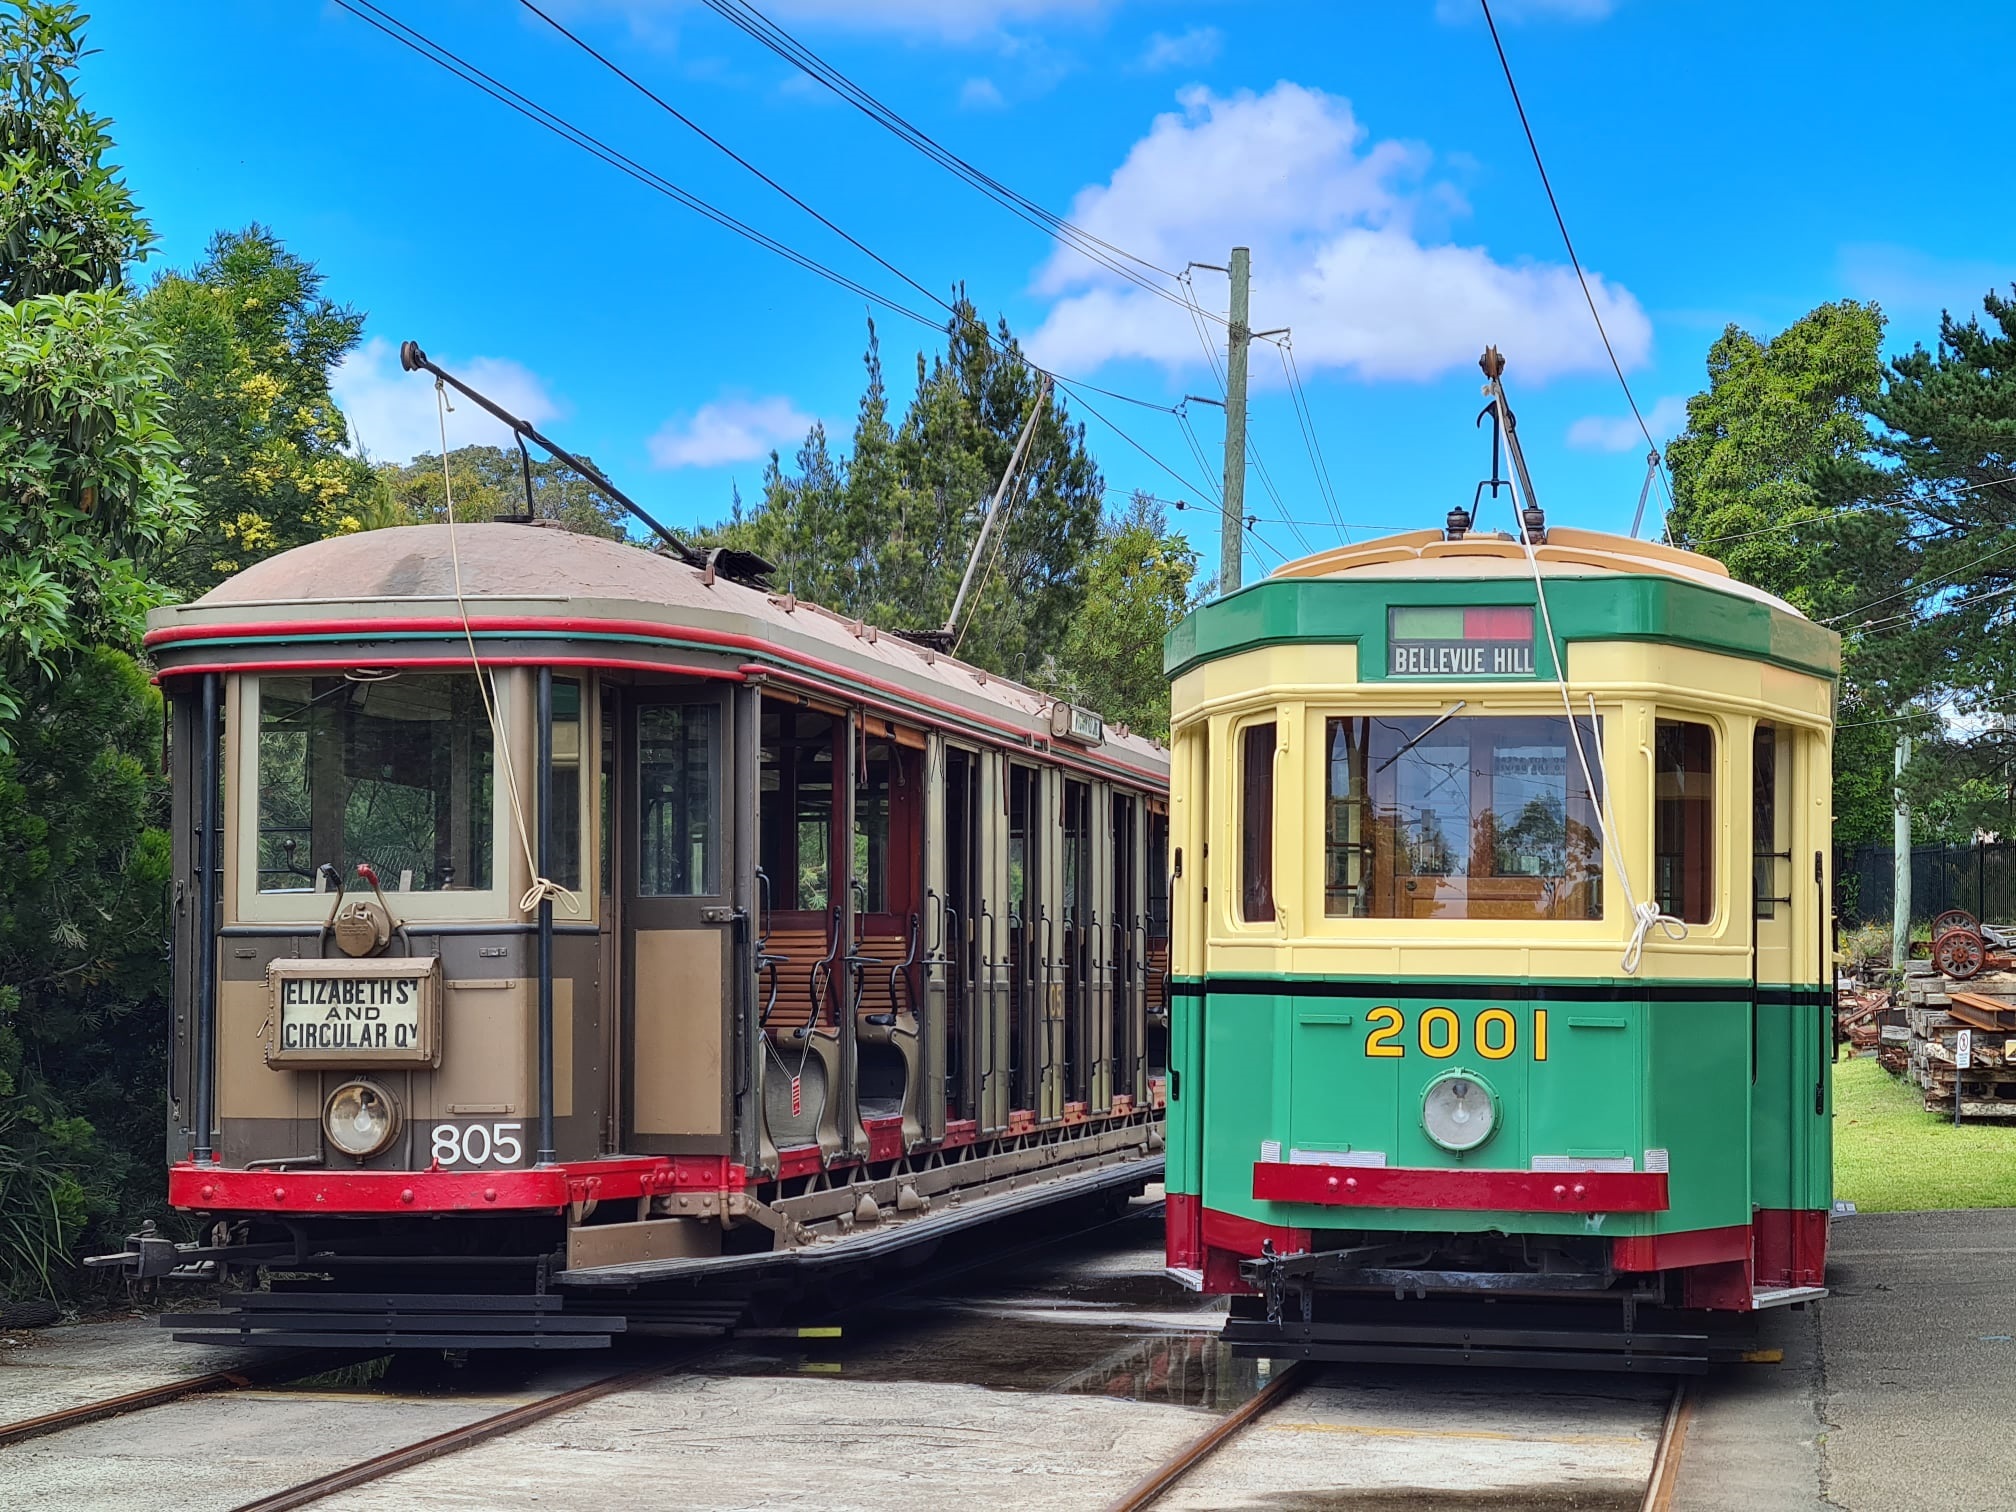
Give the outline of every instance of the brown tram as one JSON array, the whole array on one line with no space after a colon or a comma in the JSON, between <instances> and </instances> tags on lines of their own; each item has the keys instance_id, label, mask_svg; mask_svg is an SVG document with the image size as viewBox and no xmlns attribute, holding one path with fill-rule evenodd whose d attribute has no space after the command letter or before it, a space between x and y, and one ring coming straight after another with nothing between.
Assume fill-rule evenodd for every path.
<instances>
[{"instance_id":1,"label":"brown tram","mask_svg":"<svg viewBox=\"0 0 2016 1512\"><path fill-rule=\"evenodd\" d=\"M1167 1015L1167 757L1159 745L920 644L729 575L725 553L700 562L536 523L403 527L325 540L256 564L193 603L156 612L146 641L169 699L175 842L169 1204L204 1221L200 1244L143 1233L117 1261L139 1279L260 1269L274 1279L217 1313L174 1318L186 1338L447 1347L602 1345L641 1299L697 1284L758 1287L831 1265L867 1264L989 1218L1138 1190L1161 1174Z\"/></svg>"}]
</instances>

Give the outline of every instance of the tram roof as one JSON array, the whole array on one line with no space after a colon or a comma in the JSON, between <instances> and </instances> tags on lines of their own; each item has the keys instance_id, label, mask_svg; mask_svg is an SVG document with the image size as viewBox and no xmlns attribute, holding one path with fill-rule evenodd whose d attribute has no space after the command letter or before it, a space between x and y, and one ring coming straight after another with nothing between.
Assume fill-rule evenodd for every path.
<instances>
[{"instance_id":1,"label":"tram roof","mask_svg":"<svg viewBox=\"0 0 2016 1512\"><path fill-rule=\"evenodd\" d=\"M556 628L585 643L615 639L678 645L681 630L699 638L684 650L811 670L840 699L857 687L892 689L921 705L918 723L959 724L933 715L964 710L1040 741L1048 739L1052 696L810 603L736 582L634 544L550 527L485 523L455 526L453 549L447 525L404 526L327 538L278 554L237 573L192 603L151 612L147 645L170 675L192 654L231 647L234 662L255 642L263 655L289 643L349 638L378 641L394 629L461 642L455 562L459 555L460 597L476 627L478 642L534 633L549 641ZM1076 753L1100 765L1112 760L1157 781L1166 779L1167 752L1153 740L1109 726L1099 748Z\"/></svg>"},{"instance_id":2,"label":"tram roof","mask_svg":"<svg viewBox=\"0 0 2016 1512\"><path fill-rule=\"evenodd\" d=\"M1831 680L1839 673L1839 637L1786 601L1732 577L1722 563L1700 553L1602 532L1554 527L1529 557L1523 542L1501 533L1474 533L1450 540L1442 530L1424 529L1346 545L1286 562L1267 577L1191 613L1167 638L1164 663L1172 677L1197 664L1264 644L1385 637L1383 607L1412 604L1534 603L1536 565L1563 641L1613 639L1660 640L1782 665Z\"/></svg>"}]
</instances>

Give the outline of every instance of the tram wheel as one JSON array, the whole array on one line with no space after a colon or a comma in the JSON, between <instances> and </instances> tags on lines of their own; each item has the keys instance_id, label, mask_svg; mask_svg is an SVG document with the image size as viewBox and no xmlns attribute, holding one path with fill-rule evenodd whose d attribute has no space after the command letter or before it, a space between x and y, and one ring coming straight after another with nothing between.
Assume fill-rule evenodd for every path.
<instances>
[{"instance_id":1,"label":"tram wheel","mask_svg":"<svg viewBox=\"0 0 2016 1512\"><path fill-rule=\"evenodd\" d=\"M1933 961L1948 978L1966 980L1977 974L1984 964L1985 954L1982 938L1971 930L1955 928L1935 937L1932 950Z\"/></svg>"},{"instance_id":2,"label":"tram wheel","mask_svg":"<svg viewBox=\"0 0 2016 1512\"><path fill-rule=\"evenodd\" d=\"M1974 916L1962 909L1950 909L1936 916L1932 925L1932 936L1936 941L1941 935L1954 930L1962 930L1979 935L1979 925Z\"/></svg>"}]
</instances>

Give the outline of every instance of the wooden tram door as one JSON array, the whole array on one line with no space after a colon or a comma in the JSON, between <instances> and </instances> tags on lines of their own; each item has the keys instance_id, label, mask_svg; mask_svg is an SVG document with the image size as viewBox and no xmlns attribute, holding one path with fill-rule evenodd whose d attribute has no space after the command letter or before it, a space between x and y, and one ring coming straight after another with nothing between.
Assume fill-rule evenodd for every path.
<instances>
[{"instance_id":1,"label":"wooden tram door","mask_svg":"<svg viewBox=\"0 0 2016 1512\"><path fill-rule=\"evenodd\" d=\"M976 974L981 987L976 997L974 1051L978 1064L980 1133L993 1134L1006 1130L1015 1101L1015 1005L1020 988L1019 933L1011 928L1016 905L1011 880L1014 866L1010 795L1011 766L999 751L978 752L979 788L976 873L979 891L974 903Z\"/></svg>"},{"instance_id":2,"label":"wooden tram door","mask_svg":"<svg viewBox=\"0 0 2016 1512\"><path fill-rule=\"evenodd\" d=\"M1112 1093L1141 1100L1145 1083L1145 1019L1144 986L1145 924L1141 886L1144 870L1144 847L1138 798L1117 792L1110 795L1111 826L1109 907L1106 922L1111 1000Z\"/></svg>"},{"instance_id":3,"label":"wooden tram door","mask_svg":"<svg viewBox=\"0 0 2016 1512\"><path fill-rule=\"evenodd\" d=\"M621 702L617 741L618 791L613 827L618 834L624 993L623 1146L636 1153L726 1152L731 1142L735 1004L739 1002L734 915L739 849L733 842L736 746L732 697L718 685L634 686Z\"/></svg>"},{"instance_id":4,"label":"wooden tram door","mask_svg":"<svg viewBox=\"0 0 2016 1512\"><path fill-rule=\"evenodd\" d=\"M1808 769L1812 738L1787 726L1759 723L1752 739L1752 962L1753 1202L1763 1209L1796 1209L1817 1205L1815 1167L1827 1163L1815 1122L1824 1119L1832 1016L1819 1000L1829 971L1824 873L1804 813L1813 779Z\"/></svg>"},{"instance_id":5,"label":"wooden tram door","mask_svg":"<svg viewBox=\"0 0 2016 1512\"><path fill-rule=\"evenodd\" d=\"M925 872L926 992L924 1129L927 1140L942 1138L947 1120L978 1118L985 1058L982 957L983 931L980 917L982 822L980 759L977 752L950 744L936 733L928 738L927 768L932 775L926 791L934 796L926 812Z\"/></svg>"}]
</instances>

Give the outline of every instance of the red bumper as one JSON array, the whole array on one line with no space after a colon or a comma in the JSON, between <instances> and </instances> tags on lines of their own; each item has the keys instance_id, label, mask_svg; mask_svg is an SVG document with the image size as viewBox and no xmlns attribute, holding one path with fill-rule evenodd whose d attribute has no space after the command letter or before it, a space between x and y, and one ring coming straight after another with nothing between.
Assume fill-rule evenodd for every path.
<instances>
[{"instance_id":1,"label":"red bumper","mask_svg":"<svg viewBox=\"0 0 2016 1512\"><path fill-rule=\"evenodd\" d=\"M1261 1162L1254 1164L1253 1197L1259 1200L1341 1206L1463 1211L1556 1212L1656 1212L1669 1208L1667 1175L1662 1172L1586 1172L1564 1173L1496 1170L1342 1166Z\"/></svg>"},{"instance_id":2,"label":"red bumper","mask_svg":"<svg viewBox=\"0 0 2016 1512\"><path fill-rule=\"evenodd\" d=\"M400 1213L557 1210L575 1202L633 1198L683 1191L740 1191L745 1183L742 1168L724 1161L702 1158L643 1157L576 1163L522 1170L386 1172L382 1171L248 1170L184 1162L169 1169L169 1200L171 1207L201 1211L272 1212L348 1215Z\"/></svg>"}]
</instances>

